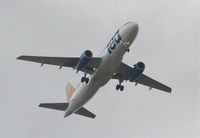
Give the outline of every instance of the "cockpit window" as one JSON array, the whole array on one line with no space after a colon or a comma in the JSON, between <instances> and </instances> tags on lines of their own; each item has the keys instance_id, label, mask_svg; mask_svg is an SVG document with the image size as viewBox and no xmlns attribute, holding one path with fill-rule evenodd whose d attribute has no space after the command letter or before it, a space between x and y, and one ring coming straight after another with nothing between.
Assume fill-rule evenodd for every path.
<instances>
[{"instance_id":1,"label":"cockpit window","mask_svg":"<svg viewBox=\"0 0 200 138\"><path fill-rule=\"evenodd\" d=\"M127 22L127 23L122 26L125 26L130 23L132 22Z\"/></svg>"}]
</instances>

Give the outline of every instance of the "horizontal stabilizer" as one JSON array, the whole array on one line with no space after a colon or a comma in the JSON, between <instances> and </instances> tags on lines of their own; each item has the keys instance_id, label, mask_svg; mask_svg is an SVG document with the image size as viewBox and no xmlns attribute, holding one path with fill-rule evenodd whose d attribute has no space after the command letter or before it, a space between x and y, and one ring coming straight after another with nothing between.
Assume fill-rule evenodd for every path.
<instances>
[{"instance_id":1,"label":"horizontal stabilizer","mask_svg":"<svg viewBox=\"0 0 200 138\"><path fill-rule=\"evenodd\" d=\"M40 107L52 109L56 110L65 111L67 109L68 105L68 103L42 103L38 106Z\"/></svg>"},{"instance_id":2,"label":"horizontal stabilizer","mask_svg":"<svg viewBox=\"0 0 200 138\"><path fill-rule=\"evenodd\" d=\"M93 118L93 119L97 116L83 107L80 108L80 109L75 112L75 114L81 115L86 117Z\"/></svg>"},{"instance_id":3,"label":"horizontal stabilizer","mask_svg":"<svg viewBox=\"0 0 200 138\"><path fill-rule=\"evenodd\" d=\"M41 107L51 109L57 110L64 111L66 110L69 104L70 103L42 103L38 106ZM97 116L83 107L80 108L80 109L75 112L75 114L81 115L86 117L93 118L93 119Z\"/></svg>"}]
</instances>

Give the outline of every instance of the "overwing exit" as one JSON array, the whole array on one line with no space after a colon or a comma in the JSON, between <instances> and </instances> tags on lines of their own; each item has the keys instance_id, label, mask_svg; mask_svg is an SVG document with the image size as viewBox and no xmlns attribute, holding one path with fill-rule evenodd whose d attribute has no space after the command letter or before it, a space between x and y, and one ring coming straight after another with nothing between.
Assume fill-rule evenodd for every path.
<instances>
[{"instance_id":1,"label":"overwing exit","mask_svg":"<svg viewBox=\"0 0 200 138\"><path fill-rule=\"evenodd\" d=\"M83 107L96 93L100 87L104 86L110 79L115 79L119 82L116 86L116 90L124 91L124 86L121 84L125 81L135 82L135 85L139 84L147 86L150 90L153 88L166 92L171 93L171 88L149 77L143 73L145 69L145 64L141 61L137 63L132 67L122 62L123 55L129 51L130 46L135 39L137 35L138 31L138 24L133 22L128 22L119 29L117 31L111 39L107 45L106 48L101 57L93 57L93 53L89 50L84 51L80 57L54 57L32 56L27 56L23 55L18 57L17 59L40 63L42 67L44 64L55 65L59 67L60 70L63 67L71 67L78 72L80 71L84 73L84 75L81 79L81 84L76 89L69 83L66 88L67 96L67 103L43 103L38 106L42 107L47 108L64 111L65 113L64 118L70 115L73 113L92 118L95 118L95 115Z\"/></svg>"}]
</instances>

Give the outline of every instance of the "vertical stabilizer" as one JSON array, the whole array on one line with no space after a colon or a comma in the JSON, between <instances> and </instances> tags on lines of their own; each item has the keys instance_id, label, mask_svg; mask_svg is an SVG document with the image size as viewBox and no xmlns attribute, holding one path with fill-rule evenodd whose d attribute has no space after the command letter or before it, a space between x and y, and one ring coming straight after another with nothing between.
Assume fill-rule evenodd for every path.
<instances>
[{"instance_id":1,"label":"vertical stabilizer","mask_svg":"<svg viewBox=\"0 0 200 138\"><path fill-rule=\"evenodd\" d=\"M75 90L75 88L69 83L68 83L65 88L67 97L67 101L69 101L71 98Z\"/></svg>"}]
</instances>

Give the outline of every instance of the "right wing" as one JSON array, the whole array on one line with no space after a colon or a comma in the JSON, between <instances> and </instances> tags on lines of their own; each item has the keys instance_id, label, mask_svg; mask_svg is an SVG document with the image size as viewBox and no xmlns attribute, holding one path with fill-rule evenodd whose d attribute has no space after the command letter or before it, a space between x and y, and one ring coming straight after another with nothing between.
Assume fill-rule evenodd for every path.
<instances>
[{"instance_id":1,"label":"right wing","mask_svg":"<svg viewBox=\"0 0 200 138\"><path fill-rule=\"evenodd\" d=\"M41 63L41 66L45 64L56 65L60 67L60 68L65 67L69 67L74 68L76 65L79 59L79 57L50 57L34 56L26 56L22 55L24 56L20 56L16 59L22 60L34 62L39 63ZM92 58L91 59L85 68L85 70L80 70L89 74L92 74L94 72L93 68L98 68L99 65L101 61L101 58L96 57Z\"/></svg>"}]
</instances>

